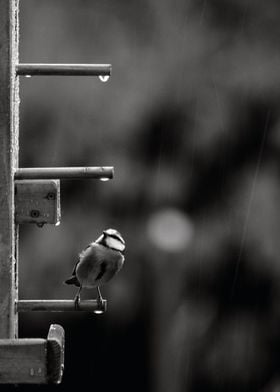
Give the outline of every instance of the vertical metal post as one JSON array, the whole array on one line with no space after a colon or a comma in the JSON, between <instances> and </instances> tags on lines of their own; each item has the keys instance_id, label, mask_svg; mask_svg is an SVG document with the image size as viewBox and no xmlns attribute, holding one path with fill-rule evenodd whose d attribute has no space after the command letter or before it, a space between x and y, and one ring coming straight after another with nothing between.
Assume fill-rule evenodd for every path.
<instances>
[{"instance_id":1,"label":"vertical metal post","mask_svg":"<svg viewBox=\"0 0 280 392\"><path fill-rule=\"evenodd\" d=\"M19 104L18 79L16 76L16 65L18 62L18 0L0 0L0 339L17 337L17 314L15 304L17 297L17 227L15 226L14 211L14 173L18 165L18 114Z\"/></svg>"}]
</instances>

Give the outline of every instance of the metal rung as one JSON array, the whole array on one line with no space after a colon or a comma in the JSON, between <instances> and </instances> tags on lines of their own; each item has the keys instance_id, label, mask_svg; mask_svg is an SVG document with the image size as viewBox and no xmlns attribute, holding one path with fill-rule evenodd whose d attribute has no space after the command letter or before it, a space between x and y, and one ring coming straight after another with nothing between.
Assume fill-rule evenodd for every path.
<instances>
[{"instance_id":1,"label":"metal rung","mask_svg":"<svg viewBox=\"0 0 280 392\"><path fill-rule=\"evenodd\" d=\"M102 299L102 304L99 304L97 300L81 300L78 307L75 306L75 300L19 300L16 302L17 312L44 311L53 312L76 311L82 311L93 312L97 314L100 314L105 312L107 308L107 301Z\"/></svg>"},{"instance_id":2,"label":"metal rung","mask_svg":"<svg viewBox=\"0 0 280 392\"><path fill-rule=\"evenodd\" d=\"M111 76L112 72L112 64L35 64L23 63L16 66L16 71L17 75L23 75L27 76L38 75L47 75L83 76Z\"/></svg>"},{"instance_id":3,"label":"metal rung","mask_svg":"<svg viewBox=\"0 0 280 392\"><path fill-rule=\"evenodd\" d=\"M114 172L114 167L60 167L49 168L47 167L43 168L20 168L15 171L14 177L16 180L37 179L77 179L88 178L104 180L105 181L113 178Z\"/></svg>"}]
</instances>

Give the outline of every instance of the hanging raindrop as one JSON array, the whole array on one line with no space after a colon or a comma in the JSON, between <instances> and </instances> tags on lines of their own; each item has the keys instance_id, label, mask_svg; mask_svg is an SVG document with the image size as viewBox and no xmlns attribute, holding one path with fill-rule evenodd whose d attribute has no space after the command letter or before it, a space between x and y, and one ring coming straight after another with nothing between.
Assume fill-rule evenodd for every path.
<instances>
[{"instance_id":1,"label":"hanging raindrop","mask_svg":"<svg viewBox=\"0 0 280 392\"><path fill-rule=\"evenodd\" d=\"M95 314L102 314L105 312L101 309L97 309L93 311Z\"/></svg>"},{"instance_id":2,"label":"hanging raindrop","mask_svg":"<svg viewBox=\"0 0 280 392\"><path fill-rule=\"evenodd\" d=\"M100 180L101 181L105 182L110 180L109 179L108 177L101 177Z\"/></svg>"},{"instance_id":3,"label":"hanging raindrop","mask_svg":"<svg viewBox=\"0 0 280 392\"><path fill-rule=\"evenodd\" d=\"M29 75L25 75L26 78L31 78L33 76Z\"/></svg>"},{"instance_id":4,"label":"hanging raindrop","mask_svg":"<svg viewBox=\"0 0 280 392\"><path fill-rule=\"evenodd\" d=\"M99 77L100 81L105 82L107 82L109 80L110 76L108 75L99 75Z\"/></svg>"}]
</instances>

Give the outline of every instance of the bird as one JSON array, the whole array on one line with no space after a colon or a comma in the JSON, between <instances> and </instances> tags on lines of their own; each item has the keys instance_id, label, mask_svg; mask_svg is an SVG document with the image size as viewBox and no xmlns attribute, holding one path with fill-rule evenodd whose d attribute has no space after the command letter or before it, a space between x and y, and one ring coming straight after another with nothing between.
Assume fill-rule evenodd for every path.
<instances>
[{"instance_id":1,"label":"bird","mask_svg":"<svg viewBox=\"0 0 280 392\"><path fill-rule=\"evenodd\" d=\"M103 304L103 299L99 287L109 281L120 271L123 266L125 258L124 256L125 246L125 242L121 234L117 230L109 228L103 231L101 235L95 241L91 243L81 252L72 272L72 276L64 281L65 284L78 286L78 290L74 300L76 309L79 308L81 292L83 288L97 288L97 305L98 309L101 309Z\"/></svg>"}]
</instances>

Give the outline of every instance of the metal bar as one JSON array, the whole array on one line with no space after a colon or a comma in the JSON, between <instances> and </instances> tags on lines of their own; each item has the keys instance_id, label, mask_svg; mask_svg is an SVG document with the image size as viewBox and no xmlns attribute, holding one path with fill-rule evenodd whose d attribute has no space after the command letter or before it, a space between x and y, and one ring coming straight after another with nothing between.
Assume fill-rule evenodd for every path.
<instances>
[{"instance_id":1,"label":"metal bar","mask_svg":"<svg viewBox=\"0 0 280 392\"><path fill-rule=\"evenodd\" d=\"M46 168L20 168L16 170L15 175L15 180L48 179L81 179L86 178L99 179L105 181L113 178L114 172L114 167L59 167L49 168L45 167Z\"/></svg>"},{"instance_id":2,"label":"metal bar","mask_svg":"<svg viewBox=\"0 0 280 392\"><path fill-rule=\"evenodd\" d=\"M112 64L31 64L23 63L17 65L16 68L17 75L23 75L27 76L38 75L42 76L45 75L54 75L77 76L111 76L112 70Z\"/></svg>"},{"instance_id":3,"label":"metal bar","mask_svg":"<svg viewBox=\"0 0 280 392\"><path fill-rule=\"evenodd\" d=\"M0 0L0 93L0 207L0 307L0 339L9 339L17 337L17 316L14 306L17 296L17 241L18 233L14 217L14 180L13 175L18 163L18 117L19 105L18 82L16 75L15 67L18 57L18 0Z\"/></svg>"},{"instance_id":4,"label":"metal bar","mask_svg":"<svg viewBox=\"0 0 280 392\"><path fill-rule=\"evenodd\" d=\"M17 310L19 312L42 311L54 312L75 311L84 311L98 313L105 313L107 306L107 301L103 299L102 305L99 304L97 300L81 300L78 307L75 306L75 300L18 300L16 304Z\"/></svg>"}]
</instances>

